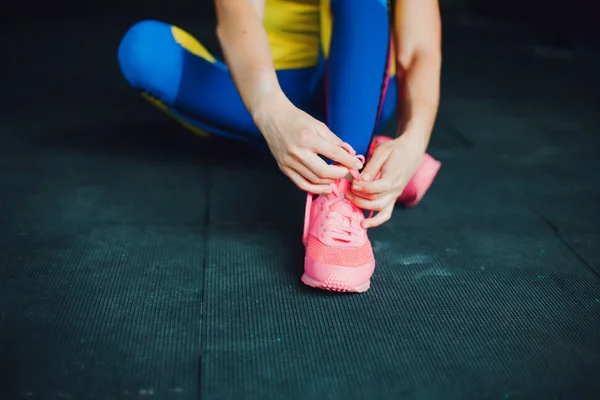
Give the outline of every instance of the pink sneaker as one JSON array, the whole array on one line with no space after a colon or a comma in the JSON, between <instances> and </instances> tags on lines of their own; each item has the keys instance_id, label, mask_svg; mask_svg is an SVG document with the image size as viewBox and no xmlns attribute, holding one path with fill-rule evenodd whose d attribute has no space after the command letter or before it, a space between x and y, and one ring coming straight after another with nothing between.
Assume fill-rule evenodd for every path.
<instances>
[{"instance_id":1,"label":"pink sneaker","mask_svg":"<svg viewBox=\"0 0 600 400\"><path fill-rule=\"evenodd\" d=\"M366 229L362 228L361 223L365 219L363 211L345 197L351 186L351 179L341 179L331 184L333 192L325 196L315 196L309 193L307 197L303 238L303 242L306 248L305 269L302 280L306 285L326 290L341 292L366 292L370 286L370 280L375 268L375 260L371 244L367 236ZM356 171L350 171L354 179L360 180L360 174ZM343 145L345 149L354 155L356 153L347 145ZM364 164L364 156L357 156L361 160Z\"/></svg>"},{"instance_id":2,"label":"pink sneaker","mask_svg":"<svg viewBox=\"0 0 600 400\"><path fill-rule=\"evenodd\" d=\"M397 201L407 207L413 207L417 205L430 187L434 180L437 173L441 167L441 163L428 154L425 154L421 164L397 200ZM370 159L376 147L382 143L393 139L385 136L375 136L369 148L367 159Z\"/></svg>"}]
</instances>

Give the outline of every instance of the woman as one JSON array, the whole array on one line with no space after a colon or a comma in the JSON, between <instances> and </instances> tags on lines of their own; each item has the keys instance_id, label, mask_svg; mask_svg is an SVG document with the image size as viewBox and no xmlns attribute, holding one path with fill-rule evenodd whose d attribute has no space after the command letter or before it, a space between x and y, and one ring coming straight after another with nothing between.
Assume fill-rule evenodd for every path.
<instances>
[{"instance_id":1,"label":"woman","mask_svg":"<svg viewBox=\"0 0 600 400\"><path fill-rule=\"evenodd\" d=\"M193 130L256 142L264 139L281 170L301 189L308 192L303 240L306 247L305 270L302 281L310 286L337 291L362 292L368 290L375 265L373 251L365 230L389 220L396 200L410 206L416 204L432 182L441 164L425 154L438 107L441 58L440 19L437 0L398 0L392 5L384 0L216 0L217 32L226 63L219 62L195 39L179 28L158 21L143 21L133 26L124 37L119 48L119 62L125 78L148 99ZM397 138L392 140L375 135L397 110L400 120ZM364 218L364 209L378 211L377 215Z\"/></svg>"}]
</instances>

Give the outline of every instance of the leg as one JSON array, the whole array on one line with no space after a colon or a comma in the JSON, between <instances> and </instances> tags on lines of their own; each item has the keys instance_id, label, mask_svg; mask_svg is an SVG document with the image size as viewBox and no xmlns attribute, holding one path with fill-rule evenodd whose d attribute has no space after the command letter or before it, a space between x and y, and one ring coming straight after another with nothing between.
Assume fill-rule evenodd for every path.
<instances>
[{"instance_id":1,"label":"leg","mask_svg":"<svg viewBox=\"0 0 600 400\"><path fill-rule=\"evenodd\" d=\"M397 86L395 78L395 73L390 76L389 81L385 95L385 98L380 111L380 115L375 129L375 134L381 134L386 125L392 118L395 114L397 109L398 100L397 99Z\"/></svg>"},{"instance_id":2,"label":"leg","mask_svg":"<svg viewBox=\"0 0 600 400\"><path fill-rule=\"evenodd\" d=\"M119 47L119 61L123 74L132 87L141 90L146 98L194 131L204 130L219 135L253 140L261 137L244 105L225 65L217 60L197 41L187 33L176 27L157 21L143 21L133 26L126 34ZM302 108L306 107L311 97L310 85L303 83L312 81L315 68L278 71L278 76L283 90L293 103Z\"/></svg>"},{"instance_id":3,"label":"leg","mask_svg":"<svg viewBox=\"0 0 600 400\"><path fill-rule=\"evenodd\" d=\"M331 130L354 148L358 154L366 154L382 111L389 78L392 73L390 60L392 59L390 12L387 0L331 0L332 26L331 39L326 76L327 84L327 121Z\"/></svg>"}]
</instances>

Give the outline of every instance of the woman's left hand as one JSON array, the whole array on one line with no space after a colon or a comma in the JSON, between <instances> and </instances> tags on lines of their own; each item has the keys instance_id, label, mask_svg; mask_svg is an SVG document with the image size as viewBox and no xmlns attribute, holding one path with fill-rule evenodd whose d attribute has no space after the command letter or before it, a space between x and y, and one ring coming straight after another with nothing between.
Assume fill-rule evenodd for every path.
<instances>
[{"instance_id":1,"label":"woman's left hand","mask_svg":"<svg viewBox=\"0 0 600 400\"><path fill-rule=\"evenodd\" d=\"M375 150L371 158L366 165L361 175L362 181L354 180L351 191L346 196L358 207L364 209L378 211L376 215L363 221L362 226L366 228L379 226L390 219L397 199L422 162L425 151L422 138L407 132L396 139L381 143ZM381 173L380 179L373 179Z\"/></svg>"}]
</instances>

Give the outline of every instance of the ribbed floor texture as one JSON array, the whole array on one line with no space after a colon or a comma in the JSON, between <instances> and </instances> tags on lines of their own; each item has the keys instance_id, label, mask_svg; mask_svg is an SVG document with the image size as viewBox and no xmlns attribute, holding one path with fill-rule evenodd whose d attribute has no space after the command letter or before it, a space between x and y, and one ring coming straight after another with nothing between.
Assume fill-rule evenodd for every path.
<instances>
[{"instance_id":1,"label":"ribbed floor texture","mask_svg":"<svg viewBox=\"0 0 600 400\"><path fill-rule=\"evenodd\" d=\"M371 290L362 295L338 295L305 288L300 282L304 252L300 242L304 199L266 157L239 143L194 137L140 99L121 79L115 58L117 42L131 21L60 21L3 23L0 34L17 36L0 44L1 53L14 55L0 66L5 95L0 103L0 399L102 400L139 399L225 400L466 399L600 399L600 125L594 60L578 54L572 59L546 59L480 35L448 32L444 65L443 98L430 152L444 163L440 175L420 206L410 210L397 209L391 222L370 232L378 263ZM181 26L194 32L211 31L182 21Z\"/></svg>"}]
</instances>

